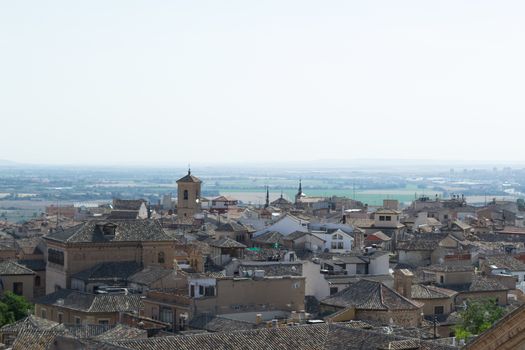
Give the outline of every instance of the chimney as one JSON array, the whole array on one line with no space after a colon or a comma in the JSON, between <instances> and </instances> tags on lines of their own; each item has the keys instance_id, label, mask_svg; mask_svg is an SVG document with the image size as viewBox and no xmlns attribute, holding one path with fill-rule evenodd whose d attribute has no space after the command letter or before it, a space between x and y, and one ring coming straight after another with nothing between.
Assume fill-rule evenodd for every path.
<instances>
[{"instance_id":1,"label":"chimney","mask_svg":"<svg viewBox=\"0 0 525 350\"><path fill-rule=\"evenodd\" d=\"M260 325L262 321L262 315L261 313L257 313L256 316L255 324L258 325Z\"/></svg>"},{"instance_id":2,"label":"chimney","mask_svg":"<svg viewBox=\"0 0 525 350\"><path fill-rule=\"evenodd\" d=\"M405 297L411 299L411 293L412 283L414 276L412 272L407 269L398 269L400 270L395 270L394 275L394 289L399 293Z\"/></svg>"}]
</instances>

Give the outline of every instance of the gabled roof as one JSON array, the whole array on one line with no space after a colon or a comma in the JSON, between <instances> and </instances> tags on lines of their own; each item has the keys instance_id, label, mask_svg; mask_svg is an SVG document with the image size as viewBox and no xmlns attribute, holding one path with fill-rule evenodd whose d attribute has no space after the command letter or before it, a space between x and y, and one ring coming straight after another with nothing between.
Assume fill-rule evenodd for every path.
<instances>
[{"instance_id":1,"label":"gabled roof","mask_svg":"<svg viewBox=\"0 0 525 350\"><path fill-rule=\"evenodd\" d=\"M462 230L467 230L471 228L471 226L466 223L463 222L459 220L455 220L452 224L457 226Z\"/></svg>"},{"instance_id":2,"label":"gabled roof","mask_svg":"<svg viewBox=\"0 0 525 350\"><path fill-rule=\"evenodd\" d=\"M269 244L273 244L278 243L282 241L284 237L285 236L280 233L275 231L270 231L262 234L252 239L253 242L258 243Z\"/></svg>"},{"instance_id":3,"label":"gabled roof","mask_svg":"<svg viewBox=\"0 0 525 350\"><path fill-rule=\"evenodd\" d=\"M10 324L4 325L0 330L2 333L11 332L19 332L25 329L34 329L47 330L52 329L60 325L59 323L42 318L32 315L27 316L27 317Z\"/></svg>"},{"instance_id":4,"label":"gabled roof","mask_svg":"<svg viewBox=\"0 0 525 350\"><path fill-rule=\"evenodd\" d=\"M408 299L382 283L365 279L362 279L343 290L321 301L322 304L344 308L352 306L361 310L416 310L420 308L420 305Z\"/></svg>"},{"instance_id":5,"label":"gabled roof","mask_svg":"<svg viewBox=\"0 0 525 350\"><path fill-rule=\"evenodd\" d=\"M124 262L110 262L100 263L88 269L79 272L72 275L72 278L81 280L88 282L91 280L97 281L104 280L111 280L109 281L119 280L123 281L136 272L140 270L141 266L137 262L133 261L126 261Z\"/></svg>"},{"instance_id":6,"label":"gabled roof","mask_svg":"<svg viewBox=\"0 0 525 350\"><path fill-rule=\"evenodd\" d=\"M227 222L219 224L215 230L216 231L239 232L248 231L248 228L243 225L232 220L227 221Z\"/></svg>"},{"instance_id":7,"label":"gabled roof","mask_svg":"<svg viewBox=\"0 0 525 350\"><path fill-rule=\"evenodd\" d=\"M46 261L41 259L27 259L25 260L19 260L16 262L20 265L24 266L29 269L33 271L45 271L46 269Z\"/></svg>"},{"instance_id":8,"label":"gabled roof","mask_svg":"<svg viewBox=\"0 0 525 350\"><path fill-rule=\"evenodd\" d=\"M292 202L289 201L283 197L280 197L270 203L272 206L285 205L292 205Z\"/></svg>"},{"instance_id":9,"label":"gabled roof","mask_svg":"<svg viewBox=\"0 0 525 350\"><path fill-rule=\"evenodd\" d=\"M411 299L439 299L450 298L458 294L458 292L448 289L438 287L429 285L414 284L416 285L412 285L411 292Z\"/></svg>"},{"instance_id":10,"label":"gabled roof","mask_svg":"<svg viewBox=\"0 0 525 350\"><path fill-rule=\"evenodd\" d=\"M397 210L384 208L380 208L373 213L376 214L380 214L393 215L397 215L401 214L401 212Z\"/></svg>"},{"instance_id":11,"label":"gabled roof","mask_svg":"<svg viewBox=\"0 0 525 350\"><path fill-rule=\"evenodd\" d=\"M510 271L525 271L525 263L509 255L497 255L495 256L487 256L485 259L487 265L495 265L497 268L502 269L500 268L506 269Z\"/></svg>"},{"instance_id":12,"label":"gabled roof","mask_svg":"<svg viewBox=\"0 0 525 350\"><path fill-rule=\"evenodd\" d=\"M96 336L96 339L101 340L111 340L130 339L147 338L147 330L128 326L124 324L118 324L113 327L100 335Z\"/></svg>"},{"instance_id":13,"label":"gabled roof","mask_svg":"<svg viewBox=\"0 0 525 350\"><path fill-rule=\"evenodd\" d=\"M13 239L4 239L0 240L0 251L4 250L14 250L14 251L18 250L18 246L15 240Z\"/></svg>"},{"instance_id":14,"label":"gabled roof","mask_svg":"<svg viewBox=\"0 0 525 350\"><path fill-rule=\"evenodd\" d=\"M457 348L434 342L388 334L384 331L348 327L344 324L331 324L323 323L314 325L302 325L291 327L266 328L237 331L227 331L181 336L153 337L147 339L127 340L119 340L111 343L130 349L139 350L205 350L228 349L266 349L289 350L305 349L310 350L339 350L343 349L352 350L402 349L423 350L444 350ZM410 348L406 347L406 341L410 341Z\"/></svg>"},{"instance_id":15,"label":"gabled roof","mask_svg":"<svg viewBox=\"0 0 525 350\"><path fill-rule=\"evenodd\" d=\"M353 218L347 218L346 221L347 224L350 224L356 227L363 228L369 228L373 227L375 222L373 219Z\"/></svg>"},{"instance_id":16,"label":"gabled roof","mask_svg":"<svg viewBox=\"0 0 525 350\"><path fill-rule=\"evenodd\" d=\"M288 218L294 221L299 224L304 221L305 222L309 222L309 219L304 218L300 218L289 213L286 213L286 214L282 216L277 220L274 223L274 224L287 218Z\"/></svg>"},{"instance_id":17,"label":"gabled roof","mask_svg":"<svg viewBox=\"0 0 525 350\"><path fill-rule=\"evenodd\" d=\"M44 237L47 240L56 241L66 243L100 243L126 241L174 241L164 231L159 222L155 220L123 220L114 223L105 221L88 221L62 231L56 231ZM114 235L108 234L103 230L110 225L114 227Z\"/></svg>"},{"instance_id":18,"label":"gabled roof","mask_svg":"<svg viewBox=\"0 0 525 350\"><path fill-rule=\"evenodd\" d=\"M56 337L64 334L64 330L57 330L53 329L49 330L31 329L24 329L16 337L11 350L48 350L55 340Z\"/></svg>"},{"instance_id":19,"label":"gabled roof","mask_svg":"<svg viewBox=\"0 0 525 350\"><path fill-rule=\"evenodd\" d=\"M24 254L43 254L43 253L38 246L41 241L40 237L36 238L35 236L35 238L31 238L23 239L16 240L16 245L21 249Z\"/></svg>"},{"instance_id":20,"label":"gabled roof","mask_svg":"<svg viewBox=\"0 0 525 350\"><path fill-rule=\"evenodd\" d=\"M138 311L142 306L141 296L136 294L122 295L96 294L86 293L68 289L63 289L39 298L35 300L35 304L59 306L64 308L86 312L98 313L102 313L134 311Z\"/></svg>"},{"instance_id":21,"label":"gabled roof","mask_svg":"<svg viewBox=\"0 0 525 350\"><path fill-rule=\"evenodd\" d=\"M212 241L208 243L209 245L213 247L224 248L246 248L246 245L245 245L234 240L230 238L226 237L219 240Z\"/></svg>"},{"instance_id":22,"label":"gabled roof","mask_svg":"<svg viewBox=\"0 0 525 350\"><path fill-rule=\"evenodd\" d=\"M236 201L238 200L234 198L229 196L220 195L220 196L214 198L211 200L218 202L231 202Z\"/></svg>"},{"instance_id":23,"label":"gabled roof","mask_svg":"<svg viewBox=\"0 0 525 350\"><path fill-rule=\"evenodd\" d=\"M196 329L202 329L211 332L224 332L240 330L247 330L257 328L255 324L248 322L239 320L235 320L223 317L204 314L193 318L190 322L190 327ZM263 322L258 328L266 326Z\"/></svg>"},{"instance_id":24,"label":"gabled roof","mask_svg":"<svg viewBox=\"0 0 525 350\"><path fill-rule=\"evenodd\" d=\"M447 236L443 234L434 234L426 233L428 234L415 235L409 239L397 242L396 246L396 250L419 251L432 251L438 247L440 241Z\"/></svg>"},{"instance_id":25,"label":"gabled roof","mask_svg":"<svg viewBox=\"0 0 525 350\"><path fill-rule=\"evenodd\" d=\"M311 233L311 232L296 231L282 238L285 240L289 240L292 241L300 238L307 235L312 236L324 242L325 242L325 240Z\"/></svg>"},{"instance_id":26,"label":"gabled roof","mask_svg":"<svg viewBox=\"0 0 525 350\"><path fill-rule=\"evenodd\" d=\"M141 208L142 204L146 203L147 202L143 199L134 200L114 199L113 202L113 209L116 210L130 210L137 211Z\"/></svg>"},{"instance_id":27,"label":"gabled roof","mask_svg":"<svg viewBox=\"0 0 525 350\"><path fill-rule=\"evenodd\" d=\"M327 231L315 232L311 232L315 235L322 235L320 236L327 235L339 234L344 235L350 237L353 239L353 233L350 233L338 228L336 229L330 229Z\"/></svg>"},{"instance_id":28,"label":"gabled roof","mask_svg":"<svg viewBox=\"0 0 525 350\"><path fill-rule=\"evenodd\" d=\"M190 170L188 170L188 174L176 181L176 183L201 183L202 181L198 178L192 175Z\"/></svg>"},{"instance_id":29,"label":"gabled roof","mask_svg":"<svg viewBox=\"0 0 525 350\"><path fill-rule=\"evenodd\" d=\"M377 232L370 234L369 234L365 240L370 241L388 241L392 240L392 239L381 231L377 231Z\"/></svg>"},{"instance_id":30,"label":"gabled roof","mask_svg":"<svg viewBox=\"0 0 525 350\"><path fill-rule=\"evenodd\" d=\"M510 290L495 279L479 276L475 276L472 281L469 287L468 291L472 292L493 291L497 291Z\"/></svg>"},{"instance_id":31,"label":"gabled roof","mask_svg":"<svg viewBox=\"0 0 525 350\"><path fill-rule=\"evenodd\" d=\"M128 282L140 284L145 285L150 285L155 282L175 272L171 269L167 269L159 267L147 267L142 270L137 272L128 278Z\"/></svg>"},{"instance_id":32,"label":"gabled roof","mask_svg":"<svg viewBox=\"0 0 525 350\"><path fill-rule=\"evenodd\" d=\"M0 262L0 275L31 275L35 274L35 272L24 266L13 261L4 261Z\"/></svg>"},{"instance_id":33,"label":"gabled roof","mask_svg":"<svg viewBox=\"0 0 525 350\"><path fill-rule=\"evenodd\" d=\"M507 291L510 289L493 278L489 278L477 275L473 275L472 282L468 283L460 284L453 284L439 285L442 287L456 291L461 292L482 292L503 291Z\"/></svg>"}]
</instances>

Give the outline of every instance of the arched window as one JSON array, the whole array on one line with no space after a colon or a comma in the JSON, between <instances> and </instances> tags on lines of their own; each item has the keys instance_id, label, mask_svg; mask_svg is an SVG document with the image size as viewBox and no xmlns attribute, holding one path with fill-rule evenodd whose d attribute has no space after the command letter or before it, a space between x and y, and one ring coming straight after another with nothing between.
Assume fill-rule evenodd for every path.
<instances>
[{"instance_id":1,"label":"arched window","mask_svg":"<svg viewBox=\"0 0 525 350\"><path fill-rule=\"evenodd\" d=\"M332 237L332 240L341 240L343 239L342 235L338 234L334 234Z\"/></svg>"},{"instance_id":2,"label":"arched window","mask_svg":"<svg viewBox=\"0 0 525 350\"><path fill-rule=\"evenodd\" d=\"M40 287L41 283L41 279L40 276L35 276L34 286L36 287Z\"/></svg>"},{"instance_id":3,"label":"arched window","mask_svg":"<svg viewBox=\"0 0 525 350\"><path fill-rule=\"evenodd\" d=\"M159 252L158 255L158 263L164 263L165 261L165 257L164 252Z\"/></svg>"},{"instance_id":4,"label":"arched window","mask_svg":"<svg viewBox=\"0 0 525 350\"><path fill-rule=\"evenodd\" d=\"M184 190L183 194L183 198L184 200L188 200L188 190Z\"/></svg>"}]
</instances>

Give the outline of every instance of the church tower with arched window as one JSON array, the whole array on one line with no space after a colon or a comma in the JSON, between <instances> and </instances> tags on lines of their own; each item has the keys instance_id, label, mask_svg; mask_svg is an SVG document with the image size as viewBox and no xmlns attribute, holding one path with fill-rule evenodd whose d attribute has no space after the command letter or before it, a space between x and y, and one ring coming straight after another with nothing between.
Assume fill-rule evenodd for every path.
<instances>
[{"instance_id":1,"label":"church tower with arched window","mask_svg":"<svg viewBox=\"0 0 525 350\"><path fill-rule=\"evenodd\" d=\"M201 192L201 187L202 181L191 174L191 170L188 168L188 174L176 181L178 194L177 199L177 219L179 223L185 223L192 224L195 214L201 212L201 204L200 200Z\"/></svg>"}]
</instances>

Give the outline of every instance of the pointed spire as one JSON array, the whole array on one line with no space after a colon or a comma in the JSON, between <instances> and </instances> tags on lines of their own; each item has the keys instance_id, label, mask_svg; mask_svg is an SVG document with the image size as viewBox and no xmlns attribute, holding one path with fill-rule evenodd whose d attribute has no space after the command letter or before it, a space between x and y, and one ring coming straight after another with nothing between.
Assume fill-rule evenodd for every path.
<instances>
[{"instance_id":1,"label":"pointed spire","mask_svg":"<svg viewBox=\"0 0 525 350\"><path fill-rule=\"evenodd\" d=\"M299 184L298 194L302 194L302 179L300 179Z\"/></svg>"},{"instance_id":2,"label":"pointed spire","mask_svg":"<svg viewBox=\"0 0 525 350\"><path fill-rule=\"evenodd\" d=\"M265 208L268 208L269 206L269 186L266 186L266 199Z\"/></svg>"},{"instance_id":3,"label":"pointed spire","mask_svg":"<svg viewBox=\"0 0 525 350\"><path fill-rule=\"evenodd\" d=\"M281 191L280 198L283 199L283 191L281 188Z\"/></svg>"},{"instance_id":4,"label":"pointed spire","mask_svg":"<svg viewBox=\"0 0 525 350\"><path fill-rule=\"evenodd\" d=\"M191 170L190 163L188 163L188 175L191 175Z\"/></svg>"}]
</instances>

